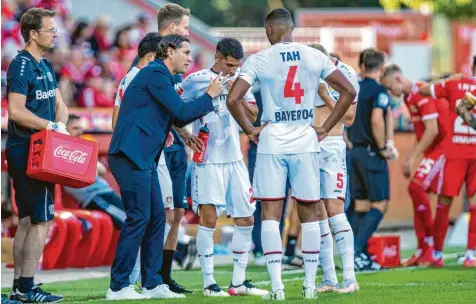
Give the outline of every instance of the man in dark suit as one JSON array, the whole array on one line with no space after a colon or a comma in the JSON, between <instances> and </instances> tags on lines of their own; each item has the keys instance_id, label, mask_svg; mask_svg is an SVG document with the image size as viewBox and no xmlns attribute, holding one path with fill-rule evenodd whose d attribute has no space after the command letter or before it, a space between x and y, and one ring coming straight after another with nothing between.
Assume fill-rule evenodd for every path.
<instances>
[{"instance_id":1,"label":"man in dark suit","mask_svg":"<svg viewBox=\"0 0 476 304\"><path fill-rule=\"evenodd\" d=\"M224 79L221 74L213 80L204 95L189 103L184 103L173 87L173 74L184 73L192 61L189 38L177 35L168 35L161 40L156 59L140 71L130 84L124 95L109 149L109 164L111 171L119 185L127 218L121 234L111 272L111 281L106 300L185 297L184 295L171 292L163 282L160 272L162 262L165 215L159 184L157 169L157 163L168 133L173 125L181 127L214 110L218 110L218 105L212 100L222 92ZM139 247L141 247L142 294L137 293L129 284L129 277L134 265Z\"/></svg>"}]
</instances>

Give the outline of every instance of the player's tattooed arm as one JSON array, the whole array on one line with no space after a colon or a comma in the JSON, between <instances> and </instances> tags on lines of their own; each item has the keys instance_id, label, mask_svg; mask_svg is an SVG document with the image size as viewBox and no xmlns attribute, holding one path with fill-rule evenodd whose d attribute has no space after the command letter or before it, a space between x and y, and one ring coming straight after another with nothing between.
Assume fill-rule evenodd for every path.
<instances>
[{"instance_id":1,"label":"player's tattooed arm","mask_svg":"<svg viewBox=\"0 0 476 304\"><path fill-rule=\"evenodd\" d=\"M467 96L461 100L462 101L457 104L456 110L457 114L472 128L476 131L476 115L473 114L473 110L476 104L476 98L473 99L469 96Z\"/></svg>"}]
</instances>

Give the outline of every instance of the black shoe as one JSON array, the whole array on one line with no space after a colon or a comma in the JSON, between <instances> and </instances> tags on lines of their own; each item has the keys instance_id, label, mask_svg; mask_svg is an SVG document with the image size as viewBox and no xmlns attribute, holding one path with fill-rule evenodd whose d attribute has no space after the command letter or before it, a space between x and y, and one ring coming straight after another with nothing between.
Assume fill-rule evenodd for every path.
<instances>
[{"instance_id":1,"label":"black shoe","mask_svg":"<svg viewBox=\"0 0 476 304\"><path fill-rule=\"evenodd\" d=\"M27 293L23 294L18 291L18 288L16 291L16 300L25 303L43 303L41 302L55 303L60 302L64 300L64 297L60 295L54 295L48 292L43 291L38 285L35 285L32 290L31 290Z\"/></svg>"},{"instance_id":2,"label":"black shoe","mask_svg":"<svg viewBox=\"0 0 476 304\"><path fill-rule=\"evenodd\" d=\"M188 290L183 286L177 283L175 280L171 279L170 278L170 282L166 283L169 287L170 291L174 292L175 293L183 294L188 293L192 293L192 291L190 290Z\"/></svg>"},{"instance_id":3,"label":"black shoe","mask_svg":"<svg viewBox=\"0 0 476 304\"><path fill-rule=\"evenodd\" d=\"M1 304L20 304L23 303L15 300L9 299L9 297L7 295L3 294L1 296ZM14 292L13 294L16 299L16 295ZM9 296L12 297L12 295Z\"/></svg>"}]
</instances>

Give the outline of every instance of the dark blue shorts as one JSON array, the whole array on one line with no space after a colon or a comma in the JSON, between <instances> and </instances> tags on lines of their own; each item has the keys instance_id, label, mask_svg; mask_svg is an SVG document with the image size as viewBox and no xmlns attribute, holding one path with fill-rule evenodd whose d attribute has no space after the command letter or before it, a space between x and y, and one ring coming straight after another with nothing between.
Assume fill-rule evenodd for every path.
<instances>
[{"instance_id":1,"label":"dark blue shorts","mask_svg":"<svg viewBox=\"0 0 476 304\"><path fill-rule=\"evenodd\" d=\"M368 200L371 202L389 200L389 174L387 161L375 151L367 147L358 147L353 147L351 154L351 182L350 180L351 195L353 199L362 200Z\"/></svg>"},{"instance_id":2,"label":"dark blue shorts","mask_svg":"<svg viewBox=\"0 0 476 304\"><path fill-rule=\"evenodd\" d=\"M166 163L169 171L172 182L174 204L174 208L182 208L187 209L188 207L186 193L186 184L187 162L187 155L185 149L185 147L181 147L180 149L173 151L168 152L164 151Z\"/></svg>"},{"instance_id":3,"label":"dark blue shorts","mask_svg":"<svg viewBox=\"0 0 476 304\"><path fill-rule=\"evenodd\" d=\"M26 175L28 158L28 146L15 146L6 150L6 156L8 168L8 173L13 182L13 187L15 191L15 200L18 210L18 214L20 219L30 216L31 224L51 221L54 217L54 191L55 185L50 183L31 178Z\"/></svg>"}]
</instances>

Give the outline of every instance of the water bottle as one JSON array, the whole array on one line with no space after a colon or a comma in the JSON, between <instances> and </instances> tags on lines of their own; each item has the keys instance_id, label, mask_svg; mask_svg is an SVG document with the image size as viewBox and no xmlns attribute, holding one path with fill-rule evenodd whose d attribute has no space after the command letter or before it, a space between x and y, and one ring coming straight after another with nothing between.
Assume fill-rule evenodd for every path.
<instances>
[{"instance_id":1,"label":"water bottle","mask_svg":"<svg viewBox=\"0 0 476 304\"><path fill-rule=\"evenodd\" d=\"M202 163L204 160L209 138L209 134L210 132L207 126L207 124L205 124L205 125L201 127L198 134L198 138L203 142L204 146L203 151L201 152L194 152L192 159L194 162L198 163Z\"/></svg>"}]
</instances>

